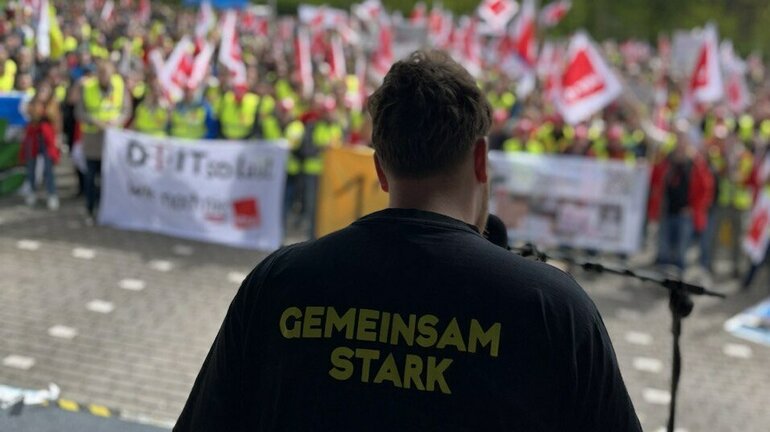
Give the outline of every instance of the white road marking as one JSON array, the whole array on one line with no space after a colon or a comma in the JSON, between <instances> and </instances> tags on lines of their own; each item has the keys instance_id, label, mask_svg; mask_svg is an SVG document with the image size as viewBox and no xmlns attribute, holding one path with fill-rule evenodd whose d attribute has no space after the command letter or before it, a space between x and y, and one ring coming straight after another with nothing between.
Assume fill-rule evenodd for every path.
<instances>
[{"instance_id":1,"label":"white road marking","mask_svg":"<svg viewBox=\"0 0 770 432\"><path fill-rule=\"evenodd\" d=\"M665 405L670 404L671 396L669 391L651 388L645 388L643 391L643 397L646 402L652 404L661 405Z\"/></svg>"},{"instance_id":2,"label":"white road marking","mask_svg":"<svg viewBox=\"0 0 770 432\"><path fill-rule=\"evenodd\" d=\"M723 353L728 356L738 358L747 359L751 358L753 353L751 347L746 345L729 343L723 346Z\"/></svg>"},{"instance_id":3,"label":"white road marking","mask_svg":"<svg viewBox=\"0 0 770 432\"><path fill-rule=\"evenodd\" d=\"M119 281L118 286L123 289L134 291L141 291L146 287L146 283L142 280L136 279L132 279L123 279Z\"/></svg>"},{"instance_id":4,"label":"white road marking","mask_svg":"<svg viewBox=\"0 0 770 432\"><path fill-rule=\"evenodd\" d=\"M86 304L86 308L91 311L106 314L111 313L115 308L113 303L96 299L98 300L93 300Z\"/></svg>"},{"instance_id":5,"label":"white road marking","mask_svg":"<svg viewBox=\"0 0 770 432\"><path fill-rule=\"evenodd\" d=\"M19 249L31 251L35 251L39 249L40 247L40 243L41 242L33 240L24 239L17 241L17 248Z\"/></svg>"},{"instance_id":6,"label":"white road marking","mask_svg":"<svg viewBox=\"0 0 770 432\"><path fill-rule=\"evenodd\" d=\"M3 366L11 367L24 370L29 370L35 363L35 359L31 357L16 355L12 354L5 357L2 362Z\"/></svg>"},{"instance_id":7,"label":"white road marking","mask_svg":"<svg viewBox=\"0 0 770 432\"><path fill-rule=\"evenodd\" d=\"M71 327L60 325L56 325L48 328L48 333L50 336L65 339L72 339L78 334L77 330Z\"/></svg>"},{"instance_id":8,"label":"white road marking","mask_svg":"<svg viewBox=\"0 0 770 432\"><path fill-rule=\"evenodd\" d=\"M167 272L173 269L173 265L170 261L164 260L153 260L148 263L148 264L152 269L163 272Z\"/></svg>"},{"instance_id":9,"label":"white road marking","mask_svg":"<svg viewBox=\"0 0 770 432\"><path fill-rule=\"evenodd\" d=\"M649 345L653 342L653 338L650 334L641 332L634 331L630 331L625 334L625 340L631 344L640 345Z\"/></svg>"},{"instance_id":10,"label":"white road marking","mask_svg":"<svg viewBox=\"0 0 770 432\"><path fill-rule=\"evenodd\" d=\"M628 320L632 321L641 319L641 313L637 311L632 309L622 308L618 308L616 312L616 316L620 319Z\"/></svg>"},{"instance_id":11,"label":"white road marking","mask_svg":"<svg viewBox=\"0 0 770 432\"><path fill-rule=\"evenodd\" d=\"M247 276L247 274L239 272L229 272L227 277L228 281L234 283L239 284L243 282L243 281Z\"/></svg>"},{"instance_id":12,"label":"white road marking","mask_svg":"<svg viewBox=\"0 0 770 432\"><path fill-rule=\"evenodd\" d=\"M654 358L642 357L637 357L633 359L633 367L640 371L655 373L659 373L663 368L663 363L659 360Z\"/></svg>"},{"instance_id":13,"label":"white road marking","mask_svg":"<svg viewBox=\"0 0 770 432\"><path fill-rule=\"evenodd\" d=\"M96 254L95 249L77 247L72 250L72 256L76 258L90 260L95 258Z\"/></svg>"},{"instance_id":14,"label":"white road marking","mask_svg":"<svg viewBox=\"0 0 770 432\"><path fill-rule=\"evenodd\" d=\"M193 255L194 251L194 250L191 246L185 245L175 245L172 249L175 254L182 256L189 256Z\"/></svg>"}]
</instances>

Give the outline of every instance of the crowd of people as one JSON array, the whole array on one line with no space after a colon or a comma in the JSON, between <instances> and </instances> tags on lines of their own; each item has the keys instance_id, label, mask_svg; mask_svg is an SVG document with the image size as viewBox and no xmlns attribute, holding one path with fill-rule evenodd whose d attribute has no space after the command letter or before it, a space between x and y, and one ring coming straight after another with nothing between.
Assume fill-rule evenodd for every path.
<instances>
[{"instance_id":1,"label":"crowd of people","mask_svg":"<svg viewBox=\"0 0 770 432\"><path fill-rule=\"evenodd\" d=\"M44 182L51 210L59 207L52 166L59 158L59 148L67 147L73 155L82 150L83 160L77 173L90 218L98 211L100 165L106 127L127 127L147 134L194 139L287 139L291 152L287 166L286 223L312 226L319 175L323 169L321 155L328 146L368 145L371 133L364 106L356 95L367 94L379 84L370 74L361 74L354 49L345 57L350 74L332 79L327 56L313 56L313 91L307 92L299 74L294 42L278 39L276 25L267 33L241 31L240 40L246 72L245 84L234 82L232 75L214 56L206 79L199 86L184 86L180 100L170 100L149 55L156 49L166 59L183 36L191 34L198 18L196 9L174 9L154 4L151 19L137 20L139 2L115 2L115 10L106 17L96 2L53 1L61 34L61 56L41 57L35 47L35 11L25 2L7 2L0 25L0 92L17 91L29 94L28 123L21 157L28 167L30 188L27 204L36 204L35 169L38 154L44 155ZM697 238L700 251L699 264L713 273L714 255L722 244L728 243L735 276L745 275L744 284L749 285L757 267L747 268L740 246L748 215L756 198L770 182L765 161L770 131L770 95L761 62L750 63L749 83L753 94L752 104L738 113L721 103L701 107L696 121L676 121L682 93L678 82L666 75L664 54L649 48L642 54L627 55L623 45L610 42L603 44L603 54L637 93L656 93L649 102L626 96L579 125L565 124L541 87L523 97L516 93L516 81L491 63L478 81L494 109L489 145L495 151L559 154L646 164L652 170L647 221L659 223L657 262L685 269L685 252ZM219 30L215 25L205 36L218 43ZM671 133L656 135L644 127L646 123Z\"/></svg>"}]
</instances>

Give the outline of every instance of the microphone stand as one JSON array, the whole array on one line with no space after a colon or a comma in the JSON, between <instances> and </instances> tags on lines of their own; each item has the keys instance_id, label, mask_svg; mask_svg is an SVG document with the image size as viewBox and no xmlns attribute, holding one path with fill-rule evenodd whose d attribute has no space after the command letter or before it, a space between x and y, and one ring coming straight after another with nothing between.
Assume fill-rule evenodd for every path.
<instances>
[{"instance_id":1,"label":"microphone stand","mask_svg":"<svg viewBox=\"0 0 770 432\"><path fill-rule=\"evenodd\" d=\"M681 372L681 359L680 340L683 320L692 312L694 305L690 295L703 295L721 298L725 298L724 294L709 290L703 287L687 283L677 278L644 275L626 267L616 268L606 266L597 262L581 261L569 256L560 256L550 255L538 250L532 243L526 243L523 247L511 249L524 257L531 257L539 261L546 262L550 260L557 259L579 267L588 272L594 272L599 274L608 273L633 278L645 282L650 282L669 290L669 308L672 318L673 351L671 373L671 398L669 408L669 416L667 426L667 432L674 432L677 395Z\"/></svg>"}]
</instances>

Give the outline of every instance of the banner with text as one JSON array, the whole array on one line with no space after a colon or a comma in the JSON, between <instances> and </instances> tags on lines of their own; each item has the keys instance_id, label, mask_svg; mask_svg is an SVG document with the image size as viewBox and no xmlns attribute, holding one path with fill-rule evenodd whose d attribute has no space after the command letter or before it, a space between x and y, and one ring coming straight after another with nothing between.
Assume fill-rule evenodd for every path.
<instances>
[{"instance_id":1,"label":"banner with text","mask_svg":"<svg viewBox=\"0 0 770 432\"><path fill-rule=\"evenodd\" d=\"M492 175L490 211L503 219L512 241L530 241L539 246L564 246L610 252L629 253L638 250L640 246L649 185L649 171L646 164L630 165L622 161L601 161L579 157L551 155L513 154L490 152L490 159Z\"/></svg>"},{"instance_id":2,"label":"banner with text","mask_svg":"<svg viewBox=\"0 0 770 432\"><path fill-rule=\"evenodd\" d=\"M329 148L324 155L324 168L319 187L316 232L318 237L343 228L364 215L386 208L388 204L388 195L381 190L374 167L373 156L373 150L369 148Z\"/></svg>"},{"instance_id":3,"label":"banner with text","mask_svg":"<svg viewBox=\"0 0 770 432\"><path fill-rule=\"evenodd\" d=\"M112 129L107 131L103 159L102 203L99 218L99 223L121 228L162 233L192 239L252 249L271 250L279 248L282 241L282 209L287 151L279 142L191 140L150 136L130 131Z\"/></svg>"}]
</instances>

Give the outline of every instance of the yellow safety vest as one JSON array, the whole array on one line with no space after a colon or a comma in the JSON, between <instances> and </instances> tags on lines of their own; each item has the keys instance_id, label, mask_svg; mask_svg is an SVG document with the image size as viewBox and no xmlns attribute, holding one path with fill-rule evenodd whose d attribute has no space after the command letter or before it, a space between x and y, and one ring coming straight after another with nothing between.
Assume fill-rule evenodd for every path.
<instances>
[{"instance_id":1,"label":"yellow safety vest","mask_svg":"<svg viewBox=\"0 0 770 432\"><path fill-rule=\"evenodd\" d=\"M170 135L175 137L191 139L201 139L205 138L207 133L206 118L206 111L203 105L191 107L178 106L171 114L170 129Z\"/></svg>"},{"instance_id":2,"label":"yellow safety vest","mask_svg":"<svg viewBox=\"0 0 770 432\"><path fill-rule=\"evenodd\" d=\"M228 139L242 139L247 137L253 129L259 103L259 96L249 92L244 95L240 103L237 103L234 92L230 91L225 94L221 102L221 113L220 115L221 129L223 136Z\"/></svg>"},{"instance_id":3,"label":"yellow safety vest","mask_svg":"<svg viewBox=\"0 0 770 432\"><path fill-rule=\"evenodd\" d=\"M144 101L137 106L134 118L134 129L140 132L156 136L165 136L169 118L168 110L158 106L154 107L149 107Z\"/></svg>"},{"instance_id":4,"label":"yellow safety vest","mask_svg":"<svg viewBox=\"0 0 770 432\"><path fill-rule=\"evenodd\" d=\"M516 138L508 138L503 143L503 150L507 153L523 152L523 148L522 144L520 140Z\"/></svg>"},{"instance_id":5,"label":"yellow safety vest","mask_svg":"<svg viewBox=\"0 0 770 432\"><path fill-rule=\"evenodd\" d=\"M122 112L124 105L125 88L123 79L120 75L114 74L111 78L111 90L107 95L103 94L96 77L87 78L83 84L83 101L86 111L95 119L104 122L109 122L119 118ZM82 126L83 132L90 133L95 133L99 131L99 127L85 123Z\"/></svg>"},{"instance_id":6,"label":"yellow safety vest","mask_svg":"<svg viewBox=\"0 0 770 432\"><path fill-rule=\"evenodd\" d=\"M0 92L8 92L14 90L16 71L17 73L17 66L15 62L11 59L7 59L4 64L4 68L3 73L0 77Z\"/></svg>"},{"instance_id":7,"label":"yellow safety vest","mask_svg":"<svg viewBox=\"0 0 770 432\"><path fill-rule=\"evenodd\" d=\"M294 120L286 126L284 134L285 138L288 142L290 151L288 155L286 170L288 175L296 175L300 174L302 166L300 161L294 153L300 146L305 130L304 124L298 120Z\"/></svg>"},{"instance_id":8,"label":"yellow safety vest","mask_svg":"<svg viewBox=\"0 0 770 432\"><path fill-rule=\"evenodd\" d=\"M337 146L341 144L343 132L339 124L330 124L326 122L317 122L313 130L312 137L313 145L320 149L324 149L331 146ZM323 164L320 152L319 155L313 156L306 158L303 164L303 169L306 175L320 175L323 170Z\"/></svg>"}]
</instances>

